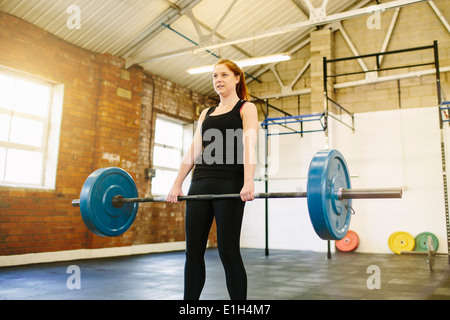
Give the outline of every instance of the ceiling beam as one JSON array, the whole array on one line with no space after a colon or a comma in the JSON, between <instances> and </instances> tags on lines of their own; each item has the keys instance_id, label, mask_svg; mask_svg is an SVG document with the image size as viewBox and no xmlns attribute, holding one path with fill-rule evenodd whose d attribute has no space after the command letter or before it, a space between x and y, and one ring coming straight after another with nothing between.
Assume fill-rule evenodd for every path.
<instances>
[{"instance_id":1,"label":"ceiling beam","mask_svg":"<svg viewBox=\"0 0 450 320\"><path fill-rule=\"evenodd\" d=\"M450 34L450 25L446 18L445 17L434 3L434 2L430 0L429 2L428 2L431 7L444 26Z\"/></svg>"},{"instance_id":2,"label":"ceiling beam","mask_svg":"<svg viewBox=\"0 0 450 320\"><path fill-rule=\"evenodd\" d=\"M377 12L383 12L387 10L427 1L428 0L396 0L390 2L352 10L335 14L326 15L321 19L308 20L268 30L252 33L254 34L219 41L199 46L182 49L156 55L144 58L137 58L127 57L127 65L140 64L152 61L169 58L190 53L195 54L206 50L217 49L223 47L245 42L254 41L257 39L265 38L279 35L305 28L309 28L347 19L373 14Z\"/></svg>"},{"instance_id":3,"label":"ceiling beam","mask_svg":"<svg viewBox=\"0 0 450 320\"><path fill-rule=\"evenodd\" d=\"M115 52L113 53L122 57L127 58L135 53L139 50L146 45L155 37L166 28L162 27L162 23L169 25L173 23L192 9L203 0L181 0L176 5L172 4L162 15L155 20L150 23L140 34L131 41Z\"/></svg>"},{"instance_id":4,"label":"ceiling beam","mask_svg":"<svg viewBox=\"0 0 450 320\"><path fill-rule=\"evenodd\" d=\"M308 18L309 17L309 13L307 9L297 0L291 0L299 9L302 13L304 16Z\"/></svg>"},{"instance_id":5,"label":"ceiling beam","mask_svg":"<svg viewBox=\"0 0 450 320\"><path fill-rule=\"evenodd\" d=\"M287 50L287 52L291 55L295 54L298 51L302 49L302 48L310 43L310 38L309 33L316 27L313 27L309 29L305 29L306 32L305 37L301 37L299 38L303 40ZM257 78L259 77L266 72L269 71L272 65L272 64L262 67L254 73ZM351 6L351 10L358 9L365 6L368 3L373 0L365 0L360 2L356 5L352 7ZM327 28L332 26L334 24L329 24L324 26L324 28ZM249 79L249 83L253 80ZM347 11L350 8L346 8ZM278 63L274 63L273 65L275 65ZM295 0L292 1L296 2Z\"/></svg>"}]
</instances>

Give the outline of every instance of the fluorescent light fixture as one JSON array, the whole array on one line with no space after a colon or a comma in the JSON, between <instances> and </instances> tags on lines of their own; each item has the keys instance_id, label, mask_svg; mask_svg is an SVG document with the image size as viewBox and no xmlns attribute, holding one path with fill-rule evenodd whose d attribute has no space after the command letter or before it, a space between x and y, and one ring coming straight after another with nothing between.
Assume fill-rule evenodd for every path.
<instances>
[{"instance_id":1,"label":"fluorescent light fixture","mask_svg":"<svg viewBox=\"0 0 450 320\"><path fill-rule=\"evenodd\" d=\"M273 63L277 62L286 61L292 59L288 53L281 53L279 54L271 55L267 56L252 58L243 60L235 61L238 66L242 68L244 67L257 65ZM209 65L207 66L197 67L188 69L187 72L191 74L198 74L205 73L213 71L215 65Z\"/></svg>"},{"instance_id":2,"label":"fluorescent light fixture","mask_svg":"<svg viewBox=\"0 0 450 320\"><path fill-rule=\"evenodd\" d=\"M205 73L212 72L214 68L214 65L209 65L207 66L191 68L187 70L188 73L193 75L196 74L200 74Z\"/></svg>"}]
</instances>

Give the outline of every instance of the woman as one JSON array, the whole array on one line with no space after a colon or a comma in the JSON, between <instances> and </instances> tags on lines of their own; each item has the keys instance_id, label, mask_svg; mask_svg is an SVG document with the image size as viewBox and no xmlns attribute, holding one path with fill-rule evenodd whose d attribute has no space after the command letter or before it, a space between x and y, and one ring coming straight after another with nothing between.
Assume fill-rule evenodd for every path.
<instances>
[{"instance_id":1,"label":"woman","mask_svg":"<svg viewBox=\"0 0 450 320\"><path fill-rule=\"evenodd\" d=\"M254 199L254 174L256 162L255 151L258 119L255 104L246 101L248 94L243 71L233 62L223 58L215 65L213 73L213 85L220 98L220 102L217 106L206 109L201 113L191 147L184 158L176 179L167 198L167 202L176 203L178 196L182 195L182 182L196 164L188 194L216 194L239 193L241 198L221 200L201 201L187 201L185 222L186 236L186 254L184 296L184 300L195 300L199 299L205 280L205 268L204 257L208 236L213 219L216 219L218 248L220 257L225 270L227 289L232 300L245 300L247 293L247 277L240 253L240 235L245 203Z\"/></svg>"}]
</instances>

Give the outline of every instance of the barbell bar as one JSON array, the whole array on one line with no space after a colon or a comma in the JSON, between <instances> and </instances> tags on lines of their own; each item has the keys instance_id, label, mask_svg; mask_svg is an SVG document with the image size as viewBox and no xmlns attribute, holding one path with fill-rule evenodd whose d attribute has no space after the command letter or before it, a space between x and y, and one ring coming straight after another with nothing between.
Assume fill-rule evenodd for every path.
<instances>
[{"instance_id":1,"label":"barbell bar","mask_svg":"<svg viewBox=\"0 0 450 320\"><path fill-rule=\"evenodd\" d=\"M389 198L402 198L402 189L397 188L349 189L340 188L340 189L334 191L338 200L351 199L366 199ZM117 208L121 207L126 203L164 202L168 201L166 196L157 196L141 198L125 198L120 195L115 195L112 200L112 205ZM178 196L176 200L181 201L196 200L201 201L210 200L233 199L240 198L240 194L205 194L203 195L196 195ZM282 192L280 193L254 193L254 199L279 198L307 198L307 192ZM71 202L73 207L80 207L80 199L75 199Z\"/></svg>"},{"instance_id":2,"label":"barbell bar","mask_svg":"<svg viewBox=\"0 0 450 320\"><path fill-rule=\"evenodd\" d=\"M449 253L440 253L435 251L435 244L433 239L431 235L428 235L426 239L426 245L427 251L401 251L400 253L403 255L426 255L427 257L427 264L431 273L434 271L435 261L435 257L438 256L449 256Z\"/></svg>"},{"instance_id":3,"label":"barbell bar","mask_svg":"<svg viewBox=\"0 0 450 320\"><path fill-rule=\"evenodd\" d=\"M341 240L346 234L350 225L351 217L354 212L351 206L351 199L358 199L402 198L402 188L379 188L351 189L350 177L348 167L344 158L338 150L321 150L314 155L309 167L306 192L255 193L254 199L279 198L307 198L308 210L312 224L319 237L325 240ZM131 176L123 169L111 167L96 170L86 179L80 194L80 198L72 201L72 207L79 207L83 220L90 231L100 236L117 236L122 234L130 228L136 216L139 203L148 202L166 202L166 196L158 196L139 198L136 186ZM178 201L197 200L201 201L240 198L240 194L212 194L208 195L195 195L179 196Z\"/></svg>"}]
</instances>

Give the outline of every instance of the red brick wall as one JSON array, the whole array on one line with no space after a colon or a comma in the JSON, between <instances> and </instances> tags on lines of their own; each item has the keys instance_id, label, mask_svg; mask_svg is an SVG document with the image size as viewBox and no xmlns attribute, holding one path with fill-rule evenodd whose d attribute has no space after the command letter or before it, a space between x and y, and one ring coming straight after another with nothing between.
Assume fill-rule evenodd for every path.
<instances>
[{"instance_id":1,"label":"red brick wall","mask_svg":"<svg viewBox=\"0 0 450 320\"><path fill-rule=\"evenodd\" d=\"M144 74L142 102L140 140L138 165L139 171L136 182L142 195L151 195L151 181L147 179L143 175L145 168L152 167L154 126L158 114L162 114L188 122L198 118L196 110L201 110L206 106L213 104L213 102L200 95L172 83L157 76ZM185 207L184 203L178 204L156 203L150 203L140 206L138 215L132 228L134 232L134 244L159 242L184 241L184 213ZM213 226L210 238L210 245L216 245L215 225Z\"/></svg>"},{"instance_id":2,"label":"red brick wall","mask_svg":"<svg viewBox=\"0 0 450 320\"><path fill-rule=\"evenodd\" d=\"M78 212L70 206L71 198L78 198L83 181L92 170L95 157L94 150L99 84L99 76L100 70L96 55L59 40L49 34L45 31L21 20L0 12L0 65L4 66L58 83L64 84L64 103L60 139L56 185L56 190L52 191L0 187L0 254L5 255L87 248L88 234Z\"/></svg>"},{"instance_id":3,"label":"red brick wall","mask_svg":"<svg viewBox=\"0 0 450 320\"><path fill-rule=\"evenodd\" d=\"M142 196L150 192L151 180L144 178L144 170L151 166L152 128L158 112L188 121L197 120L196 109L211 104L206 98L158 77L147 74L138 65L126 70L124 59L107 54L99 55L72 45L31 24L4 13L0 12L0 66L6 67L64 85L64 99L55 190L44 190L0 187L0 255L8 255L89 248L97 248L184 240L184 205L154 204L141 204L135 224L124 235L113 238L101 238L89 232L83 223L78 209L70 206L71 199L79 198L80 190L87 176L96 169L107 166L122 167L132 175Z\"/></svg>"}]
</instances>

